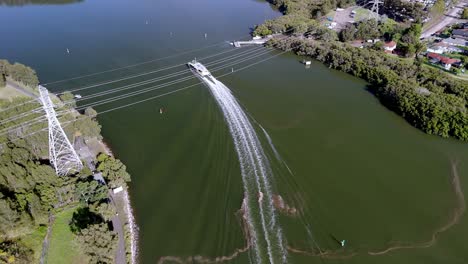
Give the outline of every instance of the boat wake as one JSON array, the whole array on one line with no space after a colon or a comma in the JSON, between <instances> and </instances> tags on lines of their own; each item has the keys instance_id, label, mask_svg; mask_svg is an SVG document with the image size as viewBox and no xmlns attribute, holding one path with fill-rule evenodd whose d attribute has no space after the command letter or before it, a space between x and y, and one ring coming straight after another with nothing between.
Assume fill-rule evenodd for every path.
<instances>
[{"instance_id":1,"label":"boat wake","mask_svg":"<svg viewBox=\"0 0 468 264\"><path fill-rule=\"evenodd\" d=\"M254 263L287 263L287 252L284 241L282 230L278 222L274 202L274 197L271 186L270 179L272 172L270 166L259 139L250 121L238 102L232 94L229 88L205 71L205 67L198 69L193 69L194 73L210 90L222 112L226 121L235 146L240 165L241 172L244 190L244 202L243 207L246 225L249 231L249 243L253 257Z\"/></svg>"}]
</instances>

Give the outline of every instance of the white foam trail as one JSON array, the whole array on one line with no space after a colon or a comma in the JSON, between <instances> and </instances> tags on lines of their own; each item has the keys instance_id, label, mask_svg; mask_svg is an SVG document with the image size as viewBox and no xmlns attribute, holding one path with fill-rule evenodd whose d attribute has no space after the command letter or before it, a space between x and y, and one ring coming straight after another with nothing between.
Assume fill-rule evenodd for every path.
<instances>
[{"instance_id":1,"label":"white foam trail","mask_svg":"<svg viewBox=\"0 0 468 264\"><path fill-rule=\"evenodd\" d=\"M250 240L252 244L256 263L287 263L287 252L285 249L283 236L281 228L277 220L276 211L273 202L273 195L269 178L272 174L268 161L253 127L248 118L231 92L225 85L212 77L202 77L196 74L209 88L216 101L223 113L230 132L232 136L240 164L246 203L246 218L251 232L251 236ZM259 200L255 197L262 194L264 198Z\"/></svg>"},{"instance_id":2,"label":"white foam trail","mask_svg":"<svg viewBox=\"0 0 468 264\"><path fill-rule=\"evenodd\" d=\"M265 136L266 137L269 144L274 153L274 154L278 161L284 162L283 161L280 155L276 149L276 148L273 143L271 138L265 129L261 125L257 123L262 130Z\"/></svg>"}]
</instances>

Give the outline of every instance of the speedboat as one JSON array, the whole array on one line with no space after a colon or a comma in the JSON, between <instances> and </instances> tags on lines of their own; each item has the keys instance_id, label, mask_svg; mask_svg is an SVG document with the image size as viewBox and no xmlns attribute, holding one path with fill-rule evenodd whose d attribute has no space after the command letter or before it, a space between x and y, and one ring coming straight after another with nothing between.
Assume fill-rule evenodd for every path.
<instances>
[{"instance_id":1,"label":"speedboat","mask_svg":"<svg viewBox=\"0 0 468 264\"><path fill-rule=\"evenodd\" d=\"M200 63L195 60L192 61L187 63L188 66L193 70L200 75L200 76L205 77L211 76L211 73L207 70L205 66L204 66Z\"/></svg>"}]
</instances>

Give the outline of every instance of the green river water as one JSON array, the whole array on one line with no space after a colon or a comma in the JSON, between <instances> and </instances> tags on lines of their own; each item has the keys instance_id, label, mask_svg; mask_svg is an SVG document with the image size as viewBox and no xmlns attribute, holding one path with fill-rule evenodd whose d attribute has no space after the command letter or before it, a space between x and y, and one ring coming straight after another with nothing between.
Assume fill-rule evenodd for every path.
<instances>
[{"instance_id":1,"label":"green river water","mask_svg":"<svg viewBox=\"0 0 468 264\"><path fill-rule=\"evenodd\" d=\"M463 214L458 222L436 237L436 242L428 247L397 250L373 257L369 252L384 250L399 240L398 245L415 246L430 240L436 230L450 223L453 213L461 208L452 184L452 163L457 163L462 190L468 189L468 146L464 143L424 134L384 107L365 89L367 83L314 62L308 70L300 62L302 58L289 54L282 54L265 62L220 79L232 92L249 115L271 163L273 189L291 206L301 212L299 216L278 215L285 239L291 248L287 258L289 263L422 263L468 263L466 240L468 233L468 221ZM206 87L200 85L126 108L99 115L104 137L116 156L124 162L132 176L130 193L139 231L139 263L156 263L164 256L188 257L197 255L209 257L226 256L245 246L240 209L244 197L238 158L222 113ZM94 73L217 44L216 46L126 69L49 85L50 90L57 92L177 64L232 49L225 41L246 37L251 26L280 15L265 1L247 0L230 1L224 0L133 0L98 1L86 0L65 4L43 1L21 5L0 5L0 57L26 64L36 69L43 83ZM98 112L194 84L196 80L189 81L95 108ZM106 90L150 78L143 76L126 82L109 84L82 91L83 95ZM323 258L292 252L299 250L329 252ZM282 160L278 160L259 124L267 131ZM249 263L249 253L242 253L230 263ZM263 56L232 67L237 68L279 53L273 51ZM151 78L185 69L181 67L153 74ZM248 50L243 49L220 55L216 60ZM347 239L346 247L342 250L337 240ZM232 71L230 67L214 73L218 75Z\"/></svg>"}]
</instances>

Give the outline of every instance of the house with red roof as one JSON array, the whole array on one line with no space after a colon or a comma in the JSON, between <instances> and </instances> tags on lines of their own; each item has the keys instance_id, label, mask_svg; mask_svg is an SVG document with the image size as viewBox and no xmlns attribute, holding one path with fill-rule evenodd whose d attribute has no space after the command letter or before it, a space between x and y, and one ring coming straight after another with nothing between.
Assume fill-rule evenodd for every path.
<instances>
[{"instance_id":1,"label":"house with red roof","mask_svg":"<svg viewBox=\"0 0 468 264\"><path fill-rule=\"evenodd\" d=\"M446 70L450 70L453 64L459 64L461 61L458 59L450 58L436 53L430 52L428 52L427 55L428 59L433 63L436 64L441 64Z\"/></svg>"},{"instance_id":2,"label":"house with red roof","mask_svg":"<svg viewBox=\"0 0 468 264\"><path fill-rule=\"evenodd\" d=\"M392 53L396 48L397 47L397 43L394 41L388 41L390 42L385 42L383 45L384 49L386 53Z\"/></svg>"}]
</instances>

